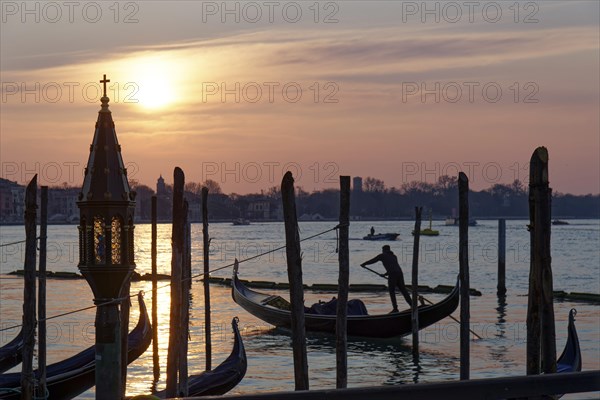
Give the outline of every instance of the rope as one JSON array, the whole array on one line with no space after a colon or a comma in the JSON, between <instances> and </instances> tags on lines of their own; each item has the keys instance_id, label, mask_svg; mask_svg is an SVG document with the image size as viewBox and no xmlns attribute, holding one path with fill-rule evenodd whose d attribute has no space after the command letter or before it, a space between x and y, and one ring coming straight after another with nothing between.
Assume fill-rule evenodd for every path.
<instances>
[{"instance_id":1,"label":"rope","mask_svg":"<svg viewBox=\"0 0 600 400\"><path fill-rule=\"evenodd\" d=\"M238 261L239 264L267 255L286 248L286 244L277 248L244 259ZM337 225L337 226L316 234L300 240L300 242L306 241L325 234L335 230L337 235L337 231L341 225ZM229 267L231 267L235 264L233 263L226 265L209 271L209 274ZM191 277L190 279L199 277L205 274L202 273Z\"/></svg>"},{"instance_id":2,"label":"rope","mask_svg":"<svg viewBox=\"0 0 600 400\"><path fill-rule=\"evenodd\" d=\"M97 307L121 302L122 301L137 295L137 293L124 297L118 298L102 303L70 311L48 317L36 321L37 323L54 319L64 316L77 313L88 310L93 309ZM17 328L24 326L21 324L17 324L19 325L15 325L0 329L0 332Z\"/></svg>"},{"instance_id":3,"label":"rope","mask_svg":"<svg viewBox=\"0 0 600 400\"><path fill-rule=\"evenodd\" d=\"M28 240L26 239L23 240L14 242L0 244L0 247L4 247L17 244L24 243ZM40 236L39 236L35 238L36 241L43 238ZM44 239L46 239L45 237ZM39 248L38 249L39 251Z\"/></svg>"},{"instance_id":4,"label":"rope","mask_svg":"<svg viewBox=\"0 0 600 400\"><path fill-rule=\"evenodd\" d=\"M132 297L137 296L137 293L135 294L116 299L103 303L98 304L59 314L36 321L39 323L41 321L46 321L88 310L101 306L119 302ZM251 257L238 261L238 263L246 262L259 257L284 249L286 246L284 245L277 248ZM312 239L338 229L344 225L339 225L324 231L300 240L300 242ZM22 327L22 324L19 324L0 329L0 332L17 328ZM233 263L209 271L209 273L215 272L232 266L235 264ZM182 282L203 276L204 272L181 280ZM157 287L157 291L163 289L171 285L171 282L170 282L160 287Z\"/></svg>"},{"instance_id":5,"label":"rope","mask_svg":"<svg viewBox=\"0 0 600 400\"><path fill-rule=\"evenodd\" d=\"M25 243L27 239L24 239L24 240L13 242L8 243L4 243L0 244L0 247L4 247L17 244L24 243ZM38 237L37 237L36 240L40 238Z\"/></svg>"}]
</instances>

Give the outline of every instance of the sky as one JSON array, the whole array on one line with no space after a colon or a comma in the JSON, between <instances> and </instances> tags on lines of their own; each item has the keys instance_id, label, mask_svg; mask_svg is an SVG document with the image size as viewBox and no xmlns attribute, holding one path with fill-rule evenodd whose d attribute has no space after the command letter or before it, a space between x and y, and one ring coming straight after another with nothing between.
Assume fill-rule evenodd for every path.
<instances>
[{"instance_id":1,"label":"sky","mask_svg":"<svg viewBox=\"0 0 600 400\"><path fill-rule=\"evenodd\" d=\"M286 170L293 172L297 185L308 191L339 187L339 175L376 177L392 188L413 181L435 182L441 176L466 172L472 189L481 190L498 183L511 184L516 178L527 184L529 159L538 145L549 148L550 186L559 193L600 194L600 1L475 1L471 2L353 1L210 1L38 2L2 1L0 33L0 161L2 178L25 183L37 172L40 185L81 185L100 104L102 74L107 74L111 109L129 178L154 188L160 174L171 184L175 166L183 168L188 182L218 181L225 193L254 193L279 185Z\"/></svg>"}]
</instances>

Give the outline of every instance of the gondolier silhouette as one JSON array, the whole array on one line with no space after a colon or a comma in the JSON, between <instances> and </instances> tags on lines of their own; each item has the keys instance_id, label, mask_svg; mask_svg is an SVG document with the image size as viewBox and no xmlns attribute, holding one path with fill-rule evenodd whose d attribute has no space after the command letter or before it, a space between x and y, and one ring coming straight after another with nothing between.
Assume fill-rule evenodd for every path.
<instances>
[{"instance_id":1,"label":"gondolier silhouette","mask_svg":"<svg viewBox=\"0 0 600 400\"><path fill-rule=\"evenodd\" d=\"M387 276L388 282L388 287L393 309L391 312L398 312L395 290L397 286L409 305L409 307L412 306L412 300L405 285L403 274L395 254L391 250L389 245L384 245L382 248L382 253L375 257L361 264L362 267L381 261L386 269L386 273L382 276Z\"/></svg>"}]
</instances>

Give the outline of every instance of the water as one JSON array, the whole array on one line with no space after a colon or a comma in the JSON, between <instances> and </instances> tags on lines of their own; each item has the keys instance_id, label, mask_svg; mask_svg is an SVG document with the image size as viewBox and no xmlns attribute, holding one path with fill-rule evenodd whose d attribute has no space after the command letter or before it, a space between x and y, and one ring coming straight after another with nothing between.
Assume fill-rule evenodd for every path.
<instances>
[{"instance_id":1,"label":"water","mask_svg":"<svg viewBox=\"0 0 600 400\"><path fill-rule=\"evenodd\" d=\"M469 257L471 286L481 291L484 296L471 298L471 328L484 339L471 342L471 378L524 375L528 276L529 272L529 234L526 229L527 221L507 221L507 263L506 268L507 304L499 304L496 295L497 243L497 221L483 221L469 230ZM413 365L409 339L377 340L350 339L348 351L349 387L455 380L459 377L459 326L448 318L421 332L421 358L420 369ZM213 366L218 365L230 352L233 338L229 321L238 315L249 361L247 376L232 392L241 394L261 391L294 390L293 365L289 334L271 327L247 313L232 301L229 288L213 285L211 289L212 318ZM552 230L552 261L555 291L600 293L600 220L579 220L565 226L554 226ZM274 249L284 244L283 223L254 223L248 226L233 226L229 224L211 224L210 260L212 269ZM400 232L399 241L388 242L399 258L406 280L410 281L412 254L412 222L352 222L350 229L350 283L383 283L379 277L359 267L360 263L376 255L384 243L360 240L373 224L378 232ZM421 237L419 283L433 287L439 284L454 285L458 271L458 229L434 221L434 229L440 230L440 237ZM555 303L557 351L561 351L566 339L568 309L578 308L577 326L582 349L584 370L600 369L600 311L597 305L565 301ZM48 321L48 362L56 362L92 345L94 340L94 309ZM20 323L22 306L22 279L4 275L10 271L23 268L24 244L0 247L0 328ZM336 232L329 232L317 238L302 242L304 283L337 283ZM333 336L322 334L308 334L308 358L311 389L335 387L335 345ZM48 232L48 270L77 272L78 251L76 226L50 226ZM54 280L48 280L48 316L92 305L92 294L85 280ZM194 279L189 358L189 373L198 373L204 369L203 285ZM240 277L244 279L286 282L285 250L280 251L240 264ZM127 393L133 395L150 392L153 383L151 345L149 351L129 366ZM160 363L162 369L158 387L164 389L169 322L169 287L162 281L158 299ZM137 272L150 273L150 225L137 225L135 230ZM170 225L158 225L158 269L160 273L170 273ZM371 313L386 312L391 308L387 292L361 294L351 293L351 298L361 296ZM201 225L193 224L193 274L200 274L202 269L202 246ZM301 222L301 238L325 231L335 226L335 222ZM0 227L0 243L23 240L23 227ZM151 282L132 283L132 291L145 290L147 304L151 309ZM305 292L306 304L332 297L333 293ZM15 335L16 330L0 332L0 344L8 341ZM212 274L216 276L230 277L231 267ZM135 303L132 308L131 327L137 319L138 311ZM595 397L588 394L568 396L573 399ZM436 301L444 295L429 294L428 299ZM93 389L79 397L93 398ZM383 272L382 266L375 264L373 268ZM404 299L399 295L398 300L402 308Z\"/></svg>"}]
</instances>

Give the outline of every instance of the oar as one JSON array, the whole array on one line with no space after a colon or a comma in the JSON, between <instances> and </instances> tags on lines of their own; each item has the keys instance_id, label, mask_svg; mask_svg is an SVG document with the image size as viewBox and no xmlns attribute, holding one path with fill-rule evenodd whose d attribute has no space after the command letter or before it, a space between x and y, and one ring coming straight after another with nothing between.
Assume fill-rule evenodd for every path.
<instances>
[{"instance_id":1,"label":"oar","mask_svg":"<svg viewBox=\"0 0 600 400\"><path fill-rule=\"evenodd\" d=\"M387 279L384 275L377 272L365 266L360 266L370 271L383 278ZM422 298L422 299L428 302L428 303L432 305L435 304L428 299L421 295L418 296ZM483 338L469 328L469 330L473 335L479 339ZM449 317L456 322L460 324L460 321L458 320L450 314ZM406 288L410 291L412 289L408 288Z\"/></svg>"},{"instance_id":2,"label":"oar","mask_svg":"<svg viewBox=\"0 0 600 400\"><path fill-rule=\"evenodd\" d=\"M379 273L365 266L363 266L361 265L362 268L366 269L383 278L387 279L387 277L382 274Z\"/></svg>"}]
</instances>

